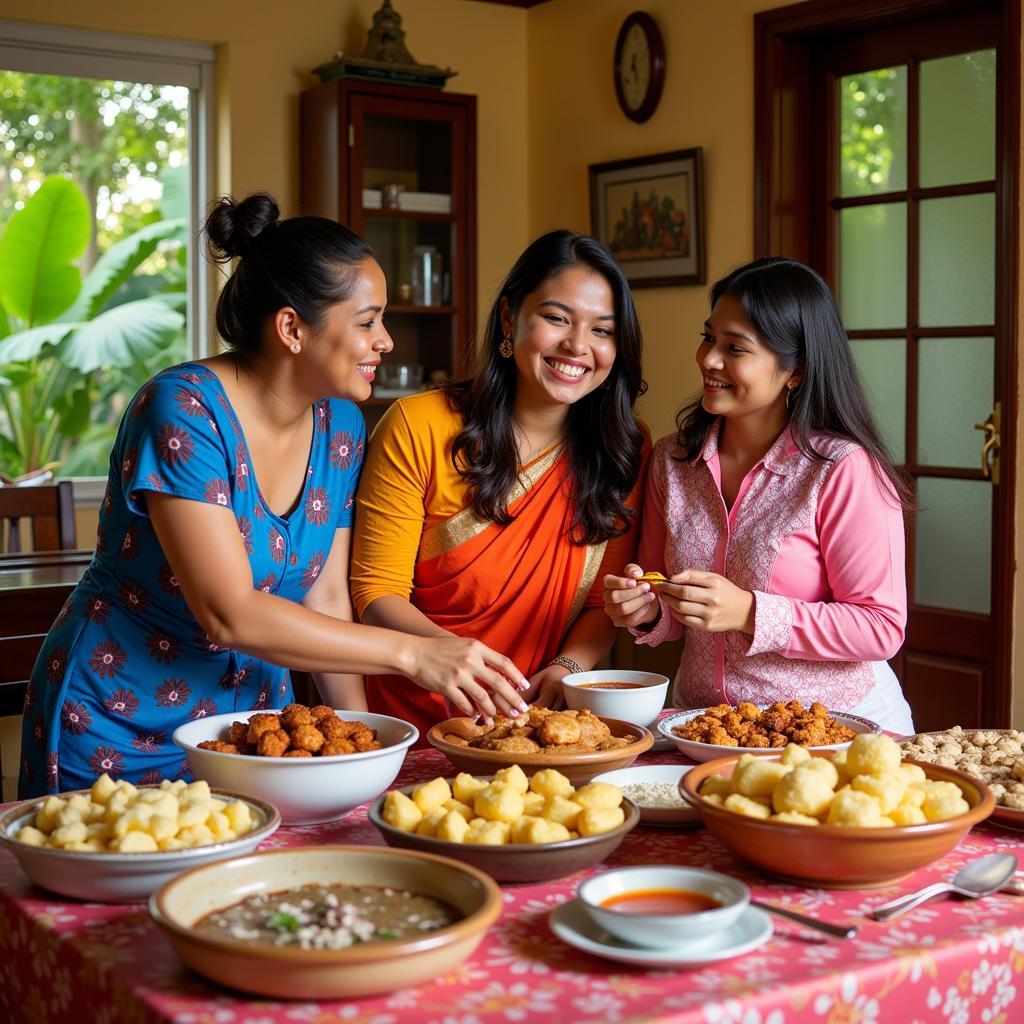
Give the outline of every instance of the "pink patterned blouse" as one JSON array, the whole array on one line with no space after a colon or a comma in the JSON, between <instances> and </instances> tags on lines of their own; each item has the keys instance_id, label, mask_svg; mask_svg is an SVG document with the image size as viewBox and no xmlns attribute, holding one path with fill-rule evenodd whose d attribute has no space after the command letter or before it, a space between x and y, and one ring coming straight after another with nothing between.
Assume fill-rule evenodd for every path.
<instances>
[{"instance_id":1,"label":"pink patterned blouse","mask_svg":"<svg viewBox=\"0 0 1024 1024\"><path fill-rule=\"evenodd\" d=\"M670 576L689 568L715 572L755 595L755 630L752 637L739 631L710 633L685 627L661 605L661 616L649 632L633 631L639 644L655 645L686 634L685 648L674 688L675 703L685 708L748 700L760 704L797 699L805 703L816 700L836 710L853 710L875 687L875 664L893 656L903 641L906 616L904 525L901 510L891 491L883 491L867 453L855 443L823 435L812 436L813 447L832 461L819 462L801 454L787 429L743 479L731 511L722 497L717 424L696 461L680 463L675 435L659 440L653 452L644 505L639 560L644 569L658 569Z\"/></svg>"}]
</instances>

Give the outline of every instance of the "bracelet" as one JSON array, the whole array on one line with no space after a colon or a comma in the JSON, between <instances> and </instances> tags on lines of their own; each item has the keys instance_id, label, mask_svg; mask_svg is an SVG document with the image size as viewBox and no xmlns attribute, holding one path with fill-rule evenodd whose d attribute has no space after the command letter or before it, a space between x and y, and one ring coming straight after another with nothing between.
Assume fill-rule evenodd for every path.
<instances>
[{"instance_id":1,"label":"bracelet","mask_svg":"<svg viewBox=\"0 0 1024 1024\"><path fill-rule=\"evenodd\" d=\"M582 673L584 670L577 662L565 655L561 655L554 658L549 662L549 666L560 666L568 669L570 673Z\"/></svg>"}]
</instances>

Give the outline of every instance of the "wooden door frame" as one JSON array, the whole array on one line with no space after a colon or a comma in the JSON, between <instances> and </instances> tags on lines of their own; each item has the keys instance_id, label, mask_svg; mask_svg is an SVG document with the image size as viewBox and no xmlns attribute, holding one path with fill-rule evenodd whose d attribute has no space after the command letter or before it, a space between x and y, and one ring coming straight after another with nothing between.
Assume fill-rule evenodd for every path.
<instances>
[{"instance_id":1,"label":"wooden door frame","mask_svg":"<svg viewBox=\"0 0 1024 1024\"><path fill-rule=\"evenodd\" d=\"M996 231L997 263L996 327L1001 326L1007 340L995 366L996 379L1003 382L1003 416L1000 458L1000 487L1012 500L997 503L993 527L993 551L1012 553L1000 570L993 559L993 598L991 611L996 647L993 663L994 693L984 695L983 712L987 724L1006 726L1010 722L1014 591L1014 508L1016 501L1016 456L1019 298L1018 291L1021 14L1019 0L810 0L755 15L755 256L785 255L814 265L814 184L811 137L814 98L811 87L811 56L814 46L850 32L886 28L970 8L997 8L1000 13L999 59L997 70L997 134L1001 141Z\"/></svg>"}]
</instances>

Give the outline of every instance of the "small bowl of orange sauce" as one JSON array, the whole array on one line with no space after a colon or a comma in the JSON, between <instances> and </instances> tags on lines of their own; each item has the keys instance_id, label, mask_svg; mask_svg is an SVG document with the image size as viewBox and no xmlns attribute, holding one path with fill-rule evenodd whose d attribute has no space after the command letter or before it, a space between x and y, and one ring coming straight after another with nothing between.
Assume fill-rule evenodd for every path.
<instances>
[{"instance_id":1,"label":"small bowl of orange sauce","mask_svg":"<svg viewBox=\"0 0 1024 1024\"><path fill-rule=\"evenodd\" d=\"M750 892L744 883L719 873L697 868L652 865L615 869L591 877L580 884L576 892L581 904L592 919L612 935L634 945L651 948L666 948L683 945L689 947L711 942L718 931L736 921L749 905Z\"/></svg>"},{"instance_id":2,"label":"small bowl of orange sauce","mask_svg":"<svg viewBox=\"0 0 1024 1024\"><path fill-rule=\"evenodd\" d=\"M579 710L588 709L599 717L609 717L654 729L659 715L665 704L669 683L668 676L648 672L625 670L590 670L565 675L562 680L563 694L567 708Z\"/></svg>"}]
</instances>

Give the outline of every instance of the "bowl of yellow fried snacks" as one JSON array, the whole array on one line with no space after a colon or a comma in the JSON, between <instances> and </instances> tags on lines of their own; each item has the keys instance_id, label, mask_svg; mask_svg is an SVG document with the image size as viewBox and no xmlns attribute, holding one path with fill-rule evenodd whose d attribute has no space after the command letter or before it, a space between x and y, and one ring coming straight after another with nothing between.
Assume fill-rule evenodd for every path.
<instances>
[{"instance_id":1,"label":"bowl of yellow fried snacks","mask_svg":"<svg viewBox=\"0 0 1024 1024\"><path fill-rule=\"evenodd\" d=\"M38 886L66 896L97 902L130 902L144 900L160 885L185 869L248 853L277 829L282 821L275 807L260 800L211 787L205 782L163 781L158 785L137 787L125 781L115 782L105 773L89 789L20 802L0 818L0 843L14 855L27 877Z\"/></svg>"},{"instance_id":2,"label":"bowl of yellow fried snacks","mask_svg":"<svg viewBox=\"0 0 1024 1024\"><path fill-rule=\"evenodd\" d=\"M173 741L184 750L192 776L227 789L248 793L272 803L280 812L283 825L303 825L337 820L383 792L395 779L404 762L407 751L418 738L418 730L408 722L390 716L292 704L281 710L240 712L209 716L184 723L173 732Z\"/></svg>"},{"instance_id":3,"label":"bowl of yellow fried snacks","mask_svg":"<svg viewBox=\"0 0 1024 1024\"><path fill-rule=\"evenodd\" d=\"M729 849L767 872L802 884L838 888L866 888L887 885L943 856L993 811L994 799L983 782L959 770L915 761L902 761L898 744L887 735L857 735L846 750L815 756L793 744L774 757L727 757L697 765L680 780L680 793L696 807L709 830Z\"/></svg>"},{"instance_id":4,"label":"bowl of yellow fried snacks","mask_svg":"<svg viewBox=\"0 0 1024 1024\"><path fill-rule=\"evenodd\" d=\"M540 707L531 707L527 714L514 718L496 716L491 726L480 724L467 717L450 719L434 725L427 733L428 742L444 754L458 771L485 775L517 763L527 775L546 768L555 768L574 783L586 781L600 773L629 766L653 745L653 734L642 726L616 719L596 716L587 709L555 711Z\"/></svg>"},{"instance_id":5,"label":"bowl of yellow fried snacks","mask_svg":"<svg viewBox=\"0 0 1024 1024\"><path fill-rule=\"evenodd\" d=\"M595 781L576 788L566 776L554 769L540 769L530 778L516 765L484 778L462 773L450 780L439 777L423 784L392 790L370 805L369 817L389 845L448 856L478 868L501 882L532 882L565 877L606 860L639 821L639 811L617 786Z\"/></svg>"}]
</instances>

